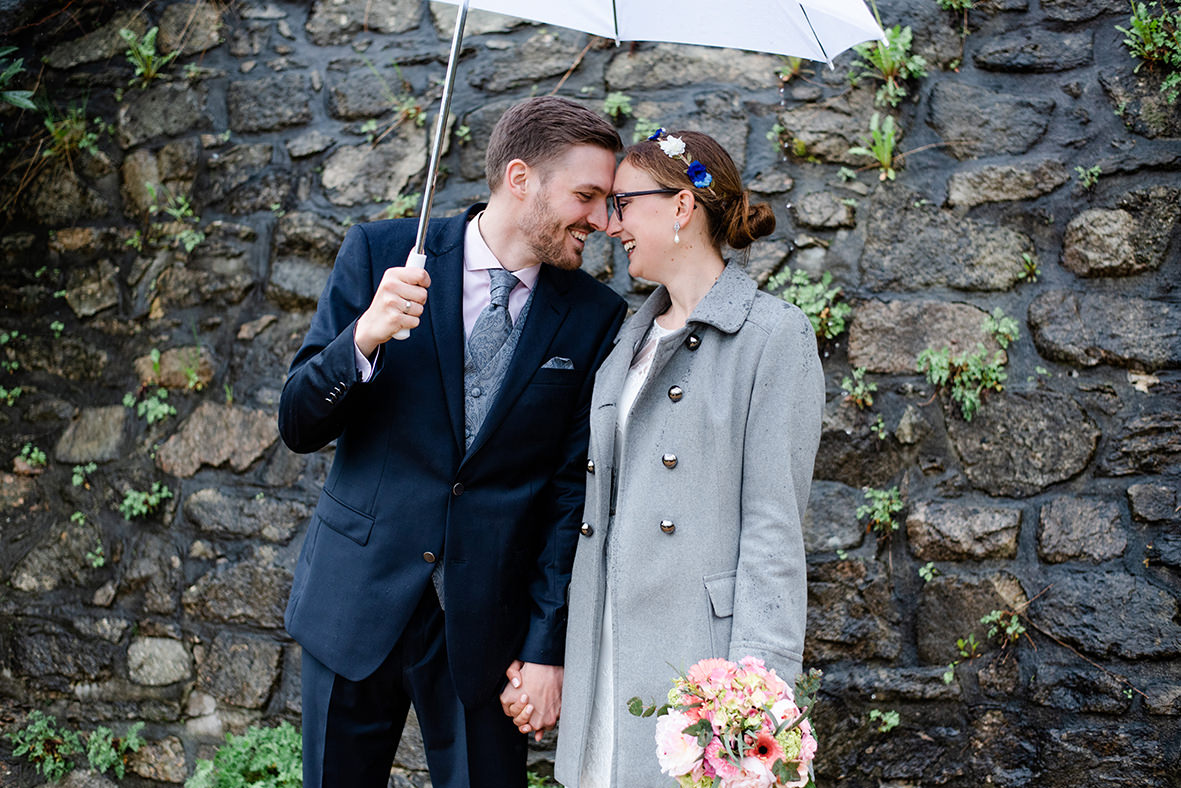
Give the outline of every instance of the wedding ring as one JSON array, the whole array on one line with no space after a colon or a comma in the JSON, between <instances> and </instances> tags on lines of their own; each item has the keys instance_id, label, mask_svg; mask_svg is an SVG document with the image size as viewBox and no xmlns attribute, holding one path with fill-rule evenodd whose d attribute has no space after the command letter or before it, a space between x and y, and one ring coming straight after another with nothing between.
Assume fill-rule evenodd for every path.
<instances>
[{"instance_id":1,"label":"wedding ring","mask_svg":"<svg viewBox=\"0 0 1181 788\"><path fill-rule=\"evenodd\" d=\"M408 300L404 299L404 303L402 308L402 312L408 314L412 303Z\"/></svg>"}]
</instances>

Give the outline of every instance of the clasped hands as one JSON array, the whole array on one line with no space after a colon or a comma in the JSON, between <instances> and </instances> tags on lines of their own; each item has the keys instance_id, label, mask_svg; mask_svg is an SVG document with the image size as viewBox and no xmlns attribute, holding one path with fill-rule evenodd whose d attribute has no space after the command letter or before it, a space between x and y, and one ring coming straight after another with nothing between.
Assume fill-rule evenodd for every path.
<instances>
[{"instance_id":1,"label":"clasped hands","mask_svg":"<svg viewBox=\"0 0 1181 788\"><path fill-rule=\"evenodd\" d=\"M560 715L562 687L564 672L563 667L514 660L506 671L508 682L500 696L502 708L506 715L513 718L513 722L522 733L534 733L535 740L540 741L545 731L554 728Z\"/></svg>"}]
</instances>

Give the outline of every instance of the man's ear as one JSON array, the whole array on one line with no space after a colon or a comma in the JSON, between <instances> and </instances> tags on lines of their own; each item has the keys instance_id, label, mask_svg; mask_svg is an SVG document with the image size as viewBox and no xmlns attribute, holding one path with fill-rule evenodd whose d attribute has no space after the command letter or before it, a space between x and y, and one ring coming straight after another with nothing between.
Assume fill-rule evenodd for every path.
<instances>
[{"instance_id":1,"label":"man's ear","mask_svg":"<svg viewBox=\"0 0 1181 788\"><path fill-rule=\"evenodd\" d=\"M532 168L521 159L514 159L506 165L504 184L509 193L518 199L524 199L530 189L534 172Z\"/></svg>"}]
</instances>

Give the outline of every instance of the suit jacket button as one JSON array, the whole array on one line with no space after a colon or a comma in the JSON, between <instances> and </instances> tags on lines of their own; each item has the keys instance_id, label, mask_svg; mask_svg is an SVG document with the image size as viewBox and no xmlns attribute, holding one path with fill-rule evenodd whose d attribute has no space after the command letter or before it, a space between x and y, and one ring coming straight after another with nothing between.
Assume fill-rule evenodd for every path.
<instances>
[{"instance_id":1,"label":"suit jacket button","mask_svg":"<svg viewBox=\"0 0 1181 788\"><path fill-rule=\"evenodd\" d=\"M436 556L433 552L427 551L423 553L423 560L429 563L434 563L436 560Z\"/></svg>"},{"instance_id":2,"label":"suit jacket button","mask_svg":"<svg viewBox=\"0 0 1181 788\"><path fill-rule=\"evenodd\" d=\"M586 469L588 474L595 474L595 464L592 459L588 459Z\"/></svg>"},{"instance_id":3,"label":"suit jacket button","mask_svg":"<svg viewBox=\"0 0 1181 788\"><path fill-rule=\"evenodd\" d=\"M667 453L662 456L662 461L665 467L671 469L676 467L678 460L675 454L671 453Z\"/></svg>"},{"instance_id":4,"label":"suit jacket button","mask_svg":"<svg viewBox=\"0 0 1181 788\"><path fill-rule=\"evenodd\" d=\"M593 534L593 530L592 526L588 523L585 522L581 524L580 531L581 535L589 537Z\"/></svg>"},{"instance_id":5,"label":"suit jacket button","mask_svg":"<svg viewBox=\"0 0 1181 788\"><path fill-rule=\"evenodd\" d=\"M691 351L695 351L701 345L701 340L699 336L695 334L690 334L685 341L686 347Z\"/></svg>"},{"instance_id":6,"label":"suit jacket button","mask_svg":"<svg viewBox=\"0 0 1181 788\"><path fill-rule=\"evenodd\" d=\"M668 396L671 401L678 402L682 399L684 393L682 387L674 385L668 391Z\"/></svg>"},{"instance_id":7,"label":"suit jacket button","mask_svg":"<svg viewBox=\"0 0 1181 788\"><path fill-rule=\"evenodd\" d=\"M662 520L660 523L660 529L666 534L671 534L675 531L676 527L672 521L668 520Z\"/></svg>"},{"instance_id":8,"label":"suit jacket button","mask_svg":"<svg viewBox=\"0 0 1181 788\"><path fill-rule=\"evenodd\" d=\"M452 486L452 491L453 495L458 496L463 495L465 488L462 482L457 482Z\"/></svg>"}]
</instances>

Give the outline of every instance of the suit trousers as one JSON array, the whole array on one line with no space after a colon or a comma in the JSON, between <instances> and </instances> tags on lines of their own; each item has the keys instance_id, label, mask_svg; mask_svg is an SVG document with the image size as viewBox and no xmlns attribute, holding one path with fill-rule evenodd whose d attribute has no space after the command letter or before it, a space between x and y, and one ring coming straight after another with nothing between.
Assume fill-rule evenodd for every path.
<instances>
[{"instance_id":1,"label":"suit trousers","mask_svg":"<svg viewBox=\"0 0 1181 788\"><path fill-rule=\"evenodd\" d=\"M303 771L305 788L385 788L411 703L419 723L432 784L436 788L525 788L527 736L518 732L495 696L476 707L465 708L455 693L447 660L443 614L433 587L428 584L402 635L383 664L370 676L355 682L334 673L304 650L302 660L302 697Z\"/></svg>"}]
</instances>

